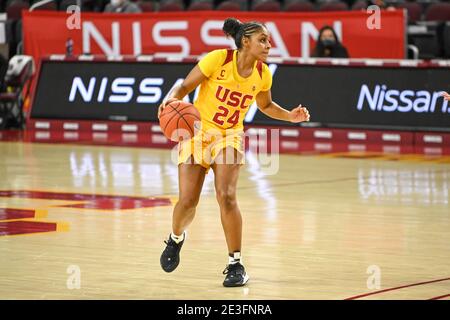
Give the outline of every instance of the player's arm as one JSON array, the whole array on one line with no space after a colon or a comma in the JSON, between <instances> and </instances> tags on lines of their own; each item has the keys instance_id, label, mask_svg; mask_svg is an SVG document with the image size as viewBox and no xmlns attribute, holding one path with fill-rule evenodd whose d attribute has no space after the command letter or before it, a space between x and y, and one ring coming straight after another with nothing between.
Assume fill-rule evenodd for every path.
<instances>
[{"instance_id":1,"label":"player's arm","mask_svg":"<svg viewBox=\"0 0 450 320\"><path fill-rule=\"evenodd\" d=\"M274 119L292 122L296 123L304 121L309 121L310 117L309 112L306 108L301 105L297 107L290 111L283 108L272 100L271 93L270 89L267 91L261 91L256 97L256 102L260 110L265 114L270 117Z\"/></svg>"},{"instance_id":2,"label":"player's arm","mask_svg":"<svg viewBox=\"0 0 450 320\"><path fill-rule=\"evenodd\" d=\"M180 85L174 87L172 91L169 94L166 100L162 102L158 109L158 119L161 113L165 106L173 101L177 100L181 100L190 93L207 78L201 71L197 64L190 72L185 79Z\"/></svg>"}]
</instances>

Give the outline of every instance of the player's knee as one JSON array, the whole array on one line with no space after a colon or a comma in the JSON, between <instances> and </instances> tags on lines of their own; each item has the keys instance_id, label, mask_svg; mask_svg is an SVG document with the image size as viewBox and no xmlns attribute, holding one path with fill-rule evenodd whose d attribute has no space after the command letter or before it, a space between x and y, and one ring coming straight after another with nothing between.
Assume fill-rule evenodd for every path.
<instances>
[{"instance_id":1,"label":"player's knee","mask_svg":"<svg viewBox=\"0 0 450 320\"><path fill-rule=\"evenodd\" d=\"M178 204L180 206L185 210L193 209L196 208L197 205L199 201L199 199L198 197L190 196L184 196L179 199Z\"/></svg>"},{"instance_id":2,"label":"player's knee","mask_svg":"<svg viewBox=\"0 0 450 320\"><path fill-rule=\"evenodd\" d=\"M237 205L236 195L234 191L232 190L218 190L216 193L217 200L219 204L222 209L225 209L225 211L228 211L235 208Z\"/></svg>"}]
</instances>

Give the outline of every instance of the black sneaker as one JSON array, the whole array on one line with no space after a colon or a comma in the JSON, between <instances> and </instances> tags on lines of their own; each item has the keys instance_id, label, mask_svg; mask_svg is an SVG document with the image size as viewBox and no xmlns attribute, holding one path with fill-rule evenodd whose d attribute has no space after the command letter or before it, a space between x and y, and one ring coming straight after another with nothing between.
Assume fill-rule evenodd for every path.
<instances>
[{"instance_id":1,"label":"black sneaker","mask_svg":"<svg viewBox=\"0 0 450 320\"><path fill-rule=\"evenodd\" d=\"M167 245L162 254L160 258L160 262L162 269L166 272L170 272L174 271L177 267L180 261L180 251L184 242L185 238L181 242L177 244L171 237L169 234L169 239L164 241ZM186 238L186 233L185 236Z\"/></svg>"},{"instance_id":2,"label":"black sneaker","mask_svg":"<svg viewBox=\"0 0 450 320\"><path fill-rule=\"evenodd\" d=\"M228 287L235 287L244 286L247 282L249 279L248 275L246 274L244 266L238 262L238 263L228 265L223 272L223 274L227 274L226 275L224 282L223 281L223 286Z\"/></svg>"}]
</instances>

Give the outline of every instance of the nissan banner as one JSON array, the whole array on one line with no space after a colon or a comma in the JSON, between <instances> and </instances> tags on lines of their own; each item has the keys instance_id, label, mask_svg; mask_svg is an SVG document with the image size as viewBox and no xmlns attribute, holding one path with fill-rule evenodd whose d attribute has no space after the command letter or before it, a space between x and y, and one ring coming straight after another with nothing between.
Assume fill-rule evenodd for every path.
<instances>
[{"instance_id":1,"label":"nissan banner","mask_svg":"<svg viewBox=\"0 0 450 320\"><path fill-rule=\"evenodd\" d=\"M442 129L447 131L450 126L450 109L447 102L440 96L441 90L450 91L450 73L448 68L428 67L390 67L287 64L268 64L273 76L272 96L275 101L289 110L300 104L307 106L311 114L311 121L323 125L368 128ZM157 121L157 107L173 86L180 83L196 62L169 63L165 62L52 61L44 59L40 72L31 113L31 118L139 121ZM245 119L246 123L275 125L287 123L270 119L258 110L255 104L249 110ZM195 100L196 90L187 99L191 102Z\"/></svg>"}]
</instances>

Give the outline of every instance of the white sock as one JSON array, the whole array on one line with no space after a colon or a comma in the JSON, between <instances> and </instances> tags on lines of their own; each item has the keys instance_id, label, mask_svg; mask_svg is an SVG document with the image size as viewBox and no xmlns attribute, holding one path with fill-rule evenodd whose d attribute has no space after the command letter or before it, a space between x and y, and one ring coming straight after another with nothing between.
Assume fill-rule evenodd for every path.
<instances>
[{"instance_id":1,"label":"white sock","mask_svg":"<svg viewBox=\"0 0 450 320\"><path fill-rule=\"evenodd\" d=\"M172 237L170 238L178 244L182 241L184 240L185 236L185 232L183 232L180 236L176 235L172 232L170 236Z\"/></svg>"},{"instance_id":2,"label":"white sock","mask_svg":"<svg viewBox=\"0 0 450 320\"><path fill-rule=\"evenodd\" d=\"M241 252L237 251L232 254L229 254L228 260L229 262L229 264L235 264L239 262L241 262L242 256L241 257Z\"/></svg>"}]
</instances>

